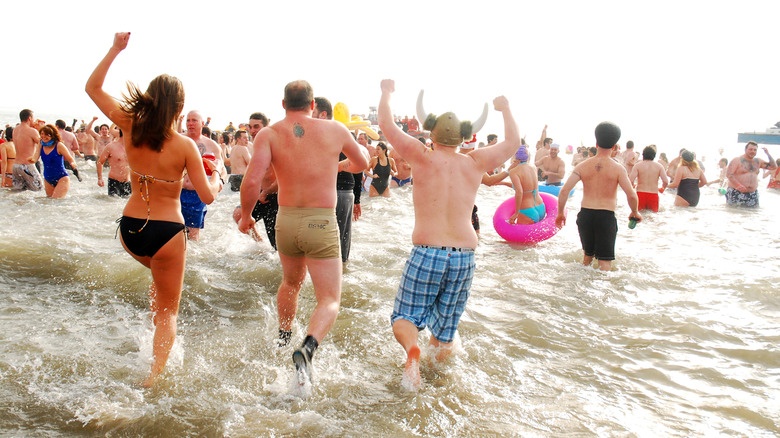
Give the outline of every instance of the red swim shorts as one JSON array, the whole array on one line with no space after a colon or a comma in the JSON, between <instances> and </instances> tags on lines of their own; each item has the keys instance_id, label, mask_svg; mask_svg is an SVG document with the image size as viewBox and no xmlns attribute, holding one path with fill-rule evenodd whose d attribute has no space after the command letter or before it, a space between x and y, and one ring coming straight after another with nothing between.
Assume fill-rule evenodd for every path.
<instances>
[{"instance_id":1,"label":"red swim shorts","mask_svg":"<svg viewBox=\"0 0 780 438\"><path fill-rule=\"evenodd\" d=\"M638 210L643 210L648 209L654 212L658 212L659 208L659 198L658 193L637 192L638 198Z\"/></svg>"}]
</instances>

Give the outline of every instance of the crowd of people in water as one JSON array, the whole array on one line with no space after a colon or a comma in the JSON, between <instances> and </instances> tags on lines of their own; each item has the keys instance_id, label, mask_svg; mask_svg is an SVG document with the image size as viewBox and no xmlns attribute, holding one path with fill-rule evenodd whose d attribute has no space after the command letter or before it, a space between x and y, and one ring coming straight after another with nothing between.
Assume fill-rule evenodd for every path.
<instances>
[{"instance_id":1,"label":"crowd of people in water","mask_svg":"<svg viewBox=\"0 0 780 438\"><path fill-rule=\"evenodd\" d=\"M290 344L300 289L307 272L311 276L317 302L303 342L291 355L301 384L311 382L313 354L333 326L339 312L342 273L349 260L352 222L361 219L361 195L390 197L392 189L413 186L415 225L412 235L413 248L404 269L391 318L393 334L406 353L404 384L413 390L420 387L418 332L428 327L435 360L445 360L451 352L458 323L466 303L475 268L474 255L480 229L475 198L480 185L503 184L514 188L515 209L508 223L526 226L540 222L546 215L539 185L560 187L555 225L566 225L565 207L571 190L582 181L583 193L577 221L586 266L596 259L600 269L609 270L615 257L617 187L624 190L633 224L642 220L641 210L659 211L659 192L675 190L675 206L696 207L702 186L716 184L728 204L757 208L760 170L772 189L780 189L780 166L764 147L768 161L757 158L758 145L749 141L742 156L718 161L719 177L709 182L695 153L684 148L671 161L652 144L637 152L632 141L619 148L620 127L605 121L595 129L596 147L566 148L572 159L567 164L545 125L534 148L520 137L507 99L501 95L492 102L504 121L504 140L491 133L482 144L476 138L487 116L487 109L476 122L461 122L454 113L426 114L420 95L417 118L397 118L389 106L395 82L383 79L377 117L379 141L374 145L369 127L351 132L334 118L330 100L315 96L307 81L291 81L284 90L285 118L272 124L262 112L251 113L247 122L212 131L211 119L194 110L183 115L184 87L177 78L164 74L152 80L146 91L128 85L127 97L118 102L103 90L103 81L116 56L126 48L130 34L116 34L112 47L87 80L86 92L113 124L94 125L98 118L68 125L61 119L52 124L36 119L32 110L21 110L19 124L5 128L1 145L3 187L44 192L53 199L66 196L70 186L69 170L81 183L80 163L95 161L97 186L107 188L107 195L128 198L120 223L121 244L132 257L151 270L150 302L155 324L152 371L142 385L152 386L163 370L173 344L186 260L186 240L198 240L208 207L225 187L241 195L232 217L241 231L261 241L263 233L280 258L283 276L277 295L280 348ZM266 232L257 232L256 223L262 221ZM300 178L300 169L306 169L307 178Z\"/></svg>"}]
</instances>

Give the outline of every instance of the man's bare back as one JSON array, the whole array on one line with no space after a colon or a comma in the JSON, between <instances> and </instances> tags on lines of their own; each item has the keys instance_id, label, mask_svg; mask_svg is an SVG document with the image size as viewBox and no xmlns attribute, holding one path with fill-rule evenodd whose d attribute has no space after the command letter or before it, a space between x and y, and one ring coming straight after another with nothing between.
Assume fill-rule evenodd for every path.
<instances>
[{"instance_id":1,"label":"man's bare back","mask_svg":"<svg viewBox=\"0 0 780 438\"><path fill-rule=\"evenodd\" d=\"M13 140L16 150L16 164L30 164L29 159L33 157L36 144L40 143L40 136L37 130L33 128L28 124L22 123L13 130Z\"/></svg>"},{"instance_id":2,"label":"man's bare back","mask_svg":"<svg viewBox=\"0 0 780 438\"><path fill-rule=\"evenodd\" d=\"M323 208L334 208L336 204L336 194L335 189L339 157L339 153L343 150L351 162L358 156L363 156L362 149L354 141L344 125L334 120L313 119L308 115L294 113L284 119L271 125L270 129L261 131L255 144L256 148L266 140L272 156L271 162L279 185L278 197L280 206ZM346 149L350 149L350 154L346 153Z\"/></svg>"},{"instance_id":3,"label":"man's bare back","mask_svg":"<svg viewBox=\"0 0 780 438\"><path fill-rule=\"evenodd\" d=\"M658 184L659 178L662 182L662 187L665 188L668 184L668 179L665 171L662 165L651 160L643 160L634 165L629 177L630 182L637 181L636 191L647 193L659 193Z\"/></svg>"},{"instance_id":4,"label":"man's bare back","mask_svg":"<svg viewBox=\"0 0 780 438\"><path fill-rule=\"evenodd\" d=\"M380 104L380 126L395 150L407 160L414 170L415 182L413 196L415 211L415 227L411 238L415 245L429 245L476 248L478 239L471 222L471 213L483 175L503 163L516 151L520 144L520 138L506 98L502 96L494 100L495 109L503 113L506 132L504 141L493 146L475 150L464 155L457 153L457 148L437 145L432 149L427 148L418 140L403 133L387 115L391 113L389 106L389 96L394 89L394 82L386 79L382 83L383 95Z\"/></svg>"},{"instance_id":5,"label":"man's bare back","mask_svg":"<svg viewBox=\"0 0 780 438\"><path fill-rule=\"evenodd\" d=\"M244 145L235 145L232 149L230 157L231 174L238 175L243 175L245 172L251 158L250 152L248 147Z\"/></svg>"}]
</instances>

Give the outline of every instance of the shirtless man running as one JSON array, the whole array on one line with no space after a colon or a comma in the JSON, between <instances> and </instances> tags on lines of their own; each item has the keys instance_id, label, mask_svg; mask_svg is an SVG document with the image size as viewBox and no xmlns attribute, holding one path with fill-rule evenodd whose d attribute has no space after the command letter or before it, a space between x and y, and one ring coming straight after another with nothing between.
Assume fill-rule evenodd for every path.
<instances>
[{"instance_id":1,"label":"shirtless man running","mask_svg":"<svg viewBox=\"0 0 780 438\"><path fill-rule=\"evenodd\" d=\"M276 225L277 247L283 271L283 278L277 293L280 345L286 345L291 338L293 321L297 312L298 296L307 271L311 276L317 303L310 320L306 336L300 348L293 353L293 361L296 367L300 385L311 379L311 360L315 351L335 322L340 306L342 267L335 209L337 200L336 185L340 152L344 153L351 164L345 170L352 172L362 171L368 164L368 157L364 149L357 144L345 126L337 121L311 118L315 104L313 91L308 82L300 80L289 83L285 88L283 104L285 117L257 134L253 146L254 151L241 188L241 219L239 225L240 232L248 233L255 221L251 215L259 196L263 179L272 165L277 177L279 210ZM301 169L307 169L307 178L301 178Z\"/></svg>"},{"instance_id":2,"label":"shirtless man running","mask_svg":"<svg viewBox=\"0 0 780 438\"><path fill-rule=\"evenodd\" d=\"M100 188L105 186L103 178L103 164L107 161L110 167L108 178L108 195L111 196L127 197L131 195L130 170L125 149L123 133L120 129L118 139L108 144L101 154L97 164L97 173L98 179L97 183Z\"/></svg>"},{"instance_id":3,"label":"shirtless man running","mask_svg":"<svg viewBox=\"0 0 780 438\"><path fill-rule=\"evenodd\" d=\"M251 158L251 154L248 147L248 133L243 130L238 130L235 135L236 143L231 149L230 158L229 156L224 164L231 166L231 173L229 179L231 190L236 192L240 191L240 187L245 172Z\"/></svg>"},{"instance_id":4,"label":"shirtless man running","mask_svg":"<svg viewBox=\"0 0 780 438\"><path fill-rule=\"evenodd\" d=\"M415 222L412 238L414 246L404 268L391 319L393 333L407 354L402 384L413 390L419 389L422 384L419 367L420 349L418 345L418 332L427 327L431 330L430 344L436 351L436 361L443 361L450 355L459 320L464 310L475 270L474 251L479 240L470 220L477 192L484 175L510 158L520 146L520 137L506 97L500 96L493 101L495 109L502 112L505 130L505 140L495 146L480 148L462 155L456 151L465 138L472 138L471 125L466 130L453 113L446 113L434 119L423 113L421 95L418 99L418 118L425 121L424 128L431 131L433 149L427 148L419 141L403 132L393 121L390 99L396 87L393 80L386 79L381 82L382 93L378 110L379 127L400 155L404 156L414 169L415 181L413 195ZM477 121L474 125L480 128L483 122Z\"/></svg>"},{"instance_id":5,"label":"shirtless man running","mask_svg":"<svg viewBox=\"0 0 780 438\"><path fill-rule=\"evenodd\" d=\"M580 211L576 221L584 253L583 264L589 267L594 257L598 260L599 270L610 271L614 253L614 248L617 230L617 223L614 213L616 206L618 185L625 192L630 210L629 219L641 220L641 215L637 210L638 198L630 182L624 166L611 158L612 153L617 149L617 142L620 137L620 128L611 122L602 122L596 128L595 133L598 149L595 156L578 165L567 180L559 194L556 224L559 228L565 225L566 219L564 212L569 193L580 180L583 182L583 196Z\"/></svg>"},{"instance_id":6,"label":"shirtless man running","mask_svg":"<svg viewBox=\"0 0 780 438\"><path fill-rule=\"evenodd\" d=\"M16 151L16 159L12 169L13 188L19 190L25 190L40 191L43 187L43 180L35 165L29 162L31 158L33 158L36 146L40 144L40 136L38 130L33 127L34 119L32 110L25 109L20 112L20 124L13 131L13 140Z\"/></svg>"},{"instance_id":7,"label":"shirtless man running","mask_svg":"<svg viewBox=\"0 0 780 438\"><path fill-rule=\"evenodd\" d=\"M107 145L112 142L111 127L107 124L102 124L99 128L99 134L95 133L94 129L88 129L88 133L92 136L95 141L97 149L97 155L100 156Z\"/></svg>"}]
</instances>

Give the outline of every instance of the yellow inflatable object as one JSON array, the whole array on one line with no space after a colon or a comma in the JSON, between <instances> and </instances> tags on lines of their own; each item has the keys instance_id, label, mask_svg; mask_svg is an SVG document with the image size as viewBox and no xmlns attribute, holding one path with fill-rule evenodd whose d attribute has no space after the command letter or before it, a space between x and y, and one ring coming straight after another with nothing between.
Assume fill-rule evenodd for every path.
<instances>
[{"instance_id":1,"label":"yellow inflatable object","mask_svg":"<svg viewBox=\"0 0 780 438\"><path fill-rule=\"evenodd\" d=\"M370 138L375 141L380 139L380 138L379 134L374 131L370 126L364 126L359 128L361 130L367 134L369 138Z\"/></svg>"},{"instance_id":2,"label":"yellow inflatable object","mask_svg":"<svg viewBox=\"0 0 780 438\"><path fill-rule=\"evenodd\" d=\"M333 117L335 120L340 122L346 126L348 126L348 122L350 121L350 115L349 110L346 104L339 102L334 106L333 111Z\"/></svg>"},{"instance_id":3,"label":"yellow inflatable object","mask_svg":"<svg viewBox=\"0 0 780 438\"><path fill-rule=\"evenodd\" d=\"M345 103L339 102L333 108L333 119L342 123L350 130L360 130L364 132L373 140L380 140L380 135L370 128L371 124L370 121L366 120L359 116L351 116L348 107Z\"/></svg>"}]
</instances>

